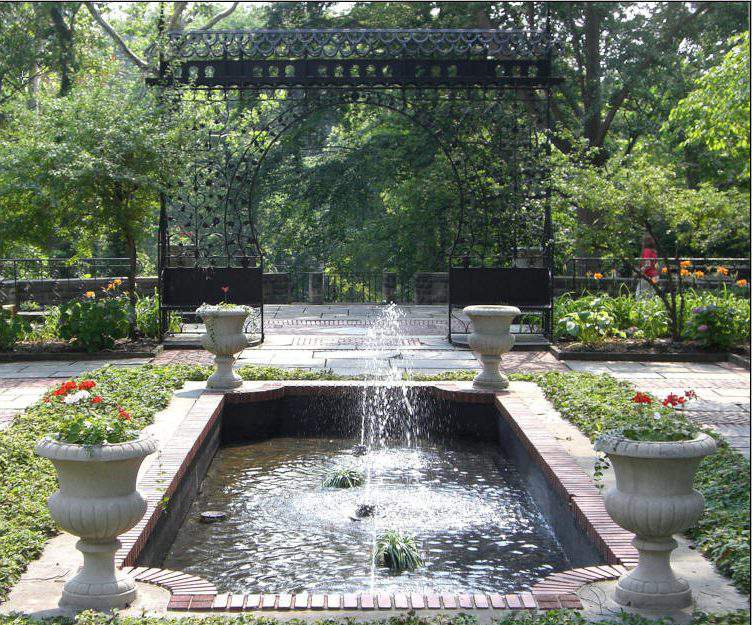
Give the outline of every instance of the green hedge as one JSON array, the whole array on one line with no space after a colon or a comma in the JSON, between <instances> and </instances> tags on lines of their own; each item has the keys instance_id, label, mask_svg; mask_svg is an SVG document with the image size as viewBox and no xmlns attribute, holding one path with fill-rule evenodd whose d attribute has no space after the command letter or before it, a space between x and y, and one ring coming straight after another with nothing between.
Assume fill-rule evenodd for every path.
<instances>
[{"instance_id":1,"label":"green hedge","mask_svg":"<svg viewBox=\"0 0 752 625\"><path fill-rule=\"evenodd\" d=\"M34 445L39 438L57 429L61 413L55 406L40 401L18 416L11 427L0 433L0 548L0 599L4 598L27 565L40 554L45 541L56 532L47 510L46 499L56 488L54 472L49 462L34 455ZM705 460L700 467L696 484L706 497L708 510L704 519L688 533L698 545L739 588L746 591L749 586L749 463L722 442L719 453ZM632 423L640 418L630 400L633 391L630 386L607 376L571 372L512 376L537 382L558 410L592 439L602 431ZM120 404L133 415L134 423L142 428L151 423L156 413L167 405L174 391L188 380L205 380L211 371L209 367L182 365L160 366L145 365L137 367L116 368L104 367L88 376L97 381L99 391ZM303 379L345 379L328 371L314 372L249 366L241 369L241 376L246 380ZM471 379L475 372L459 371L433 376L413 376L417 380Z\"/></svg>"}]
</instances>

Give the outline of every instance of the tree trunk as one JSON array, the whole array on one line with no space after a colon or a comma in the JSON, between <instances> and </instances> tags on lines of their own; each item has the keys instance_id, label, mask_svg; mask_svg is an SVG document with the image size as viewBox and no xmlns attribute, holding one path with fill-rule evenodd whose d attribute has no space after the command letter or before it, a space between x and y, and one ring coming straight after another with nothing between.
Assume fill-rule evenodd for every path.
<instances>
[{"instance_id":1,"label":"tree trunk","mask_svg":"<svg viewBox=\"0 0 752 625\"><path fill-rule=\"evenodd\" d=\"M71 18L70 25L66 24L63 3L57 2L50 2L48 6L49 11L58 42L59 50L58 58L60 74L60 78L59 97L64 97L69 93L72 87L72 82L71 75L75 66L74 45L73 38L74 32L73 25L73 21L75 17L75 11Z\"/></svg>"},{"instance_id":2,"label":"tree trunk","mask_svg":"<svg viewBox=\"0 0 752 625\"><path fill-rule=\"evenodd\" d=\"M585 66L585 76L583 98L584 110L583 131L588 143L588 147L597 151L593 158L594 164L601 166L605 163L605 158L600 141L600 131L602 112L601 57L600 46L600 40L603 18L602 8L591 2L585 4L584 46Z\"/></svg>"}]
</instances>

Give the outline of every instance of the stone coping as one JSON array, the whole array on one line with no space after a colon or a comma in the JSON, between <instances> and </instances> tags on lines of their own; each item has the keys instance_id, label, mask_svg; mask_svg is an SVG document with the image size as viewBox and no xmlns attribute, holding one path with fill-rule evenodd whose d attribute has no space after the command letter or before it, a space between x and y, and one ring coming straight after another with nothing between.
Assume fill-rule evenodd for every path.
<instances>
[{"instance_id":1,"label":"stone coping","mask_svg":"<svg viewBox=\"0 0 752 625\"><path fill-rule=\"evenodd\" d=\"M122 545L116 556L116 564L131 572L137 580L162 586L172 592L168 609L183 611L206 610L219 611L260 610L405 610L414 609L521 610L578 609L583 607L575 593L584 584L618 577L637 564L638 555L631 542L634 535L617 526L607 514L600 491L585 472L528 407L530 396L524 390L514 389L498 393L474 391L470 382L404 382L409 386L423 388L440 398L456 402L494 404L517 435L556 493L567 502L579 527L586 533L603 557L606 565L569 570L549 575L530 591L509 594L479 593L468 594L364 593L237 594L219 593L213 584L196 576L157 568L133 567L160 517L167 512L165 504L177 489L204 441L221 415L224 404L276 400L285 396L346 394L365 383L356 381L272 381L247 383L232 391L204 390L176 430L139 481L139 489L147 500L147 511L143 519L131 530L120 537Z\"/></svg>"}]
</instances>

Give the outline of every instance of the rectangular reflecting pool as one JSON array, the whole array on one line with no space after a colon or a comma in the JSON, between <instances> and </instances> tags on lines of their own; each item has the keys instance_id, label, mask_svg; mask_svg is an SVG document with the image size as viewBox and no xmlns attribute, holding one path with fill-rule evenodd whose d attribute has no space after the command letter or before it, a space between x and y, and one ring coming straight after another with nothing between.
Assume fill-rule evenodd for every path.
<instances>
[{"instance_id":1,"label":"rectangular reflecting pool","mask_svg":"<svg viewBox=\"0 0 752 625\"><path fill-rule=\"evenodd\" d=\"M165 567L196 574L231 592L300 592L304 590L351 592L368 587L377 590L508 592L527 586L555 570L567 568L566 556L511 462L492 443L460 441L442 444L421 440L411 447L389 446L355 458L352 451L358 440L319 438L274 438L266 441L220 448L198 495L164 563ZM393 529L415 537L425 564L415 571L394 575L386 568L373 565L374 542L383 531ZM356 488L326 488L321 485L328 472L344 465L366 473L366 484ZM209 510L227 513L226 520L210 524L199 522L200 513ZM355 514L360 503L375 506L373 517L359 518Z\"/></svg>"},{"instance_id":2,"label":"rectangular reflecting pool","mask_svg":"<svg viewBox=\"0 0 752 625\"><path fill-rule=\"evenodd\" d=\"M551 573L613 561L603 540L576 511L576 497L594 498L552 437L541 431L529 415L515 419L508 410L525 410L518 397L450 390L438 384L373 385L366 383L276 383L207 400L212 412L197 413L185 423L202 423L202 432L170 487L169 503L163 512L156 511L138 546L133 565L165 568L199 576L226 593L355 593L361 591L385 593L512 593L530 589ZM375 545L380 535L389 529L413 537L423 559L422 567L397 574L375 562ZM324 487L326 477L340 469L353 469L364 481L352 489ZM215 511L221 520L205 524L200 516ZM357 512L365 505L373 510L370 516ZM572 492L563 483L573 479ZM558 469L543 458L549 455Z\"/></svg>"}]
</instances>

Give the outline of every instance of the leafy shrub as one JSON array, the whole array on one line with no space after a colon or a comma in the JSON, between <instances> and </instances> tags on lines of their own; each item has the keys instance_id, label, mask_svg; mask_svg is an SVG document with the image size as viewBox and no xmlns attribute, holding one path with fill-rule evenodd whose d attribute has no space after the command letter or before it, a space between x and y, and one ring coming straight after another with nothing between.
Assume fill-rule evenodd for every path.
<instances>
[{"instance_id":1,"label":"leafy shrub","mask_svg":"<svg viewBox=\"0 0 752 625\"><path fill-rule=\"evenodd\" d=\"M59 327L60 317L60 307L49 307L40 322L31 324L29 331L26 333L25 340L29 342L36 342L40 343L51 342L60 339Z\"/></svg>"},{"instance_id":2,"label":"leafy shrub","mask_svg":"<svg viewBox=\"0 0 752 625\"><path fill-rule=\"evenodd\" d=\"M23 338L26 330L26 324L17 316L4 309L0 308L0 350L11 350L18 341Z\"/></svg>"},{"instance_id":3,"label":"leafy shrub","mask_svg":"<svg viewBox=\"0 0 752 625\"><path fill-rule=\"evenodd\" d=\"M576 298L566 293L554 301L554 328L555 338L561 340L577 340L596 344L610 336L650 340L671 337L669 316L664 305L658 297L636 299L633 295L626 293L616 297L589 294ZM684 306L681 326L686 328L685 338L697 338L696 325L692 325L693 309L711 305L733 312L733 318L729 325L734 339L730 345L742 343L749 340L750 313L749 300L724 287L717 291L696 291L688 288L683 294ZM708 347L720 347L709 343Z\"/></svg>"},{"instance_id":4,"label":"leafy shrub","mask_svg":"<svg viewBox=\"0 0 752 625\"><path fill-rule=\"evenodd\" d=\"M375 562L380 566L385 566L397 573L415 570L424 563L414 538L406 536L395 530L389 530L378 537L376 544Z\"/></svg>"},{"instance_id":5,"label":"leafy shrub","mask_svg":"<svg viewBox=\"0 0 752 625\"><path fill-rule=\"evenodd\" d=\"M733 309L724 305L709 304L705 306L699 306L692 309L692 316L687 327L688 336L697 340L705 347L726 350L733 346L738 341L735 330L735 314Z\"/></svg>"},{"instance_id":6,"label":"leafy shrub","mask_svg":"<svg viewBox=\"0 0 752 625\"><path fill-rule=\"evenodd\" d=\"M153 296L138 297L135 308L136 316L136 325L140 334L146 337L155 338L159 337L159 310L160 302L156 288ZM172 313L168 313L167 332L180 332L180 320L178 316Z\"/></svg>"},{"instance_id":7,"label":"leafy shrub","mask_svg":"<svg viewBox=\"0 0 752 625\"><path fill-rule=\"evenodd\" d=\"M362 486L365 482L365 475L360 471L350 468L337 468L324 478L322 485L327 488L350 488Z\"/></svg>"},{"instance_id":8,"label":"leafy shrub","mask_svg":"<svg viewBox=\"0 0 752 625\"><path fill-rule=\"evenodd\" d=\"M603 342L606 337L615 335L618 331L614 319L606 310L600 309L577 311L569 313L560 319L557 326L560 335L588 344L597 344Z\"/></svg>"},{"instance_id":9,"label":"leafy shrub","mask_svg":"<svg viewBox=\"0 0 752 625\"><path fill-rule=\"evenodd\" d=\"M129 329L128 306L126 299L122 296L104 297L97 298L92 292L88 292L92 294L80 300L76 300L65 303L60 307L59 329L60 337L66 340L73 340L76 345L90 352L113 348L116 340L128 336Z\"/></svg>"}]
</instances>

